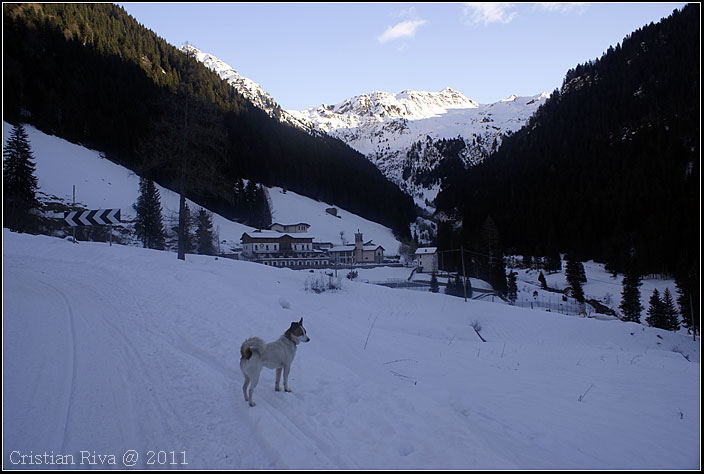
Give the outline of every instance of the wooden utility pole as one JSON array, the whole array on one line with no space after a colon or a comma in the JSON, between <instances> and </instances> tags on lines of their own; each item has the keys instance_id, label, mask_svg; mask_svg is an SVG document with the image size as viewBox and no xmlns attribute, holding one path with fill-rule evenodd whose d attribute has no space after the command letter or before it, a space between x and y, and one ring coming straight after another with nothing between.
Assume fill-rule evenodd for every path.
<instances>
[{"instance_id":1,"label":"wooden utility pole","mask_svg":"<svg viewBox=\"0 0 704 474\"><path fill-rule=\"evenodd\" d=\"M467 301L467 297L466 286L467 286L466 281L466 276L464 260L464 255L463 248L462 245L460 250L461 252L462 267L463 273L463 283L464 299L465 303Z\"/></svg>"},{"instance_id":2,"label":"wooden utility pole","mask_svg":"<svg viewBox=\"0 0 704 474\"><path fill-rule=\"evenodd\" d=\"M187 51L187 58L185 67L184 82L185 100L184 123L181 167L179 187L180 198L179 203L178 249L178 259L185 261L186 243L185 235L186 237L185 190L187 160L187 139L188 123L189 101L189 91L190 69L191 53Z\"/></svg>"},{"instance_id":3,"label":"wooden utility pole","mask_svg":"<svg viewBox=\"0 0 704 474\"><path fill-rule=\"evenodd\" d=\"M72 211L75 211L75 185L73 185L73 194ZM76 229L77 228L73 227L73 243L76 243Z\"/></svg>"}]
</instances>

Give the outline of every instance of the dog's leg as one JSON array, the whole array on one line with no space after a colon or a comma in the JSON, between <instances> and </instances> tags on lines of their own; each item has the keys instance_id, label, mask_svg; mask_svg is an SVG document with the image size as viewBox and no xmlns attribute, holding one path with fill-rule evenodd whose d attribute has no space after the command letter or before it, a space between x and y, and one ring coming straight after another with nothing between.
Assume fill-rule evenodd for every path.
<instances>
[{"instance_id":1,"label":"dog's leg","mask_svg":"<svg viewBox=\"0 0 704 474\"><path fill-rule=\"evenodd\" d=\"M257 373L257 374L251 377L250 384L249 393L249 397L248 401L250 406L253 407L256 405L253 400L253 392L258 383L260 373Z\"/></svg>"},{"instance_id":2,"label":"dog's leg","mask_svg":"<svg viewBox=\"0 0 704 474\"><path fill-rule=\"evenodd\" d=\"M290 366L286 364L283 368L284 378L284 388L286 392L291 392L291 391L288 385L288 377L290 370Z\"/></svg>"},{"instance_id":3,"label":"dog's leg","mask_svg":"<svg viewBox=\"0 0 704 474\"><path fill-rule=\"evenodd\" d=\"M276 371L276 376L275 389L276 391L280 391L280 380L281 376L282 368L277 368Z\"/></svg>"},{"instance_id":4,"label":"dog's leg","mask_svg":"<svg viewBox=\"0 0 704 474\"><path fill-rule=\"evenodd\" d=\"M250 380L248 376L245 374L244 373L245 381L243 387L243 392L245 401L249 401L248 395L247 392L247 388L249 384Z\"/></svg>"}]
</instances>

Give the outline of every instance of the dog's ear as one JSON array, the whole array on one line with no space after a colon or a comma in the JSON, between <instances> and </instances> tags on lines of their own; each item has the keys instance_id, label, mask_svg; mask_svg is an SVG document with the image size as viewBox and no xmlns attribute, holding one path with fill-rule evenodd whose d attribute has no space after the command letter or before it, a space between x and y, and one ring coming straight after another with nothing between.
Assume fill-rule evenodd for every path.
<instances>
[{"instance_id":1,"label":"dog's ear","mask_svg":"<svg viewBox=\"0 0 704 474\"><path fill-rule=\"evenodd\" d=\"M303 323L303 318L302 316L299 322L300 325L304 324Z\"/></svg>"}]
</instances>

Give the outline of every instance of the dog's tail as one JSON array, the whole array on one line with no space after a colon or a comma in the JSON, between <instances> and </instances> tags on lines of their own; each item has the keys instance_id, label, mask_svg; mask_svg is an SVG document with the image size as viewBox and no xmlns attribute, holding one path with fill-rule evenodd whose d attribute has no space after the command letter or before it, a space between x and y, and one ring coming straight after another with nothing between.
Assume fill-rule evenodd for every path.
<instances>
[{"instance_id":1,"label":"dog's tail","mask_svg":"<svg viewBox=\"0 0 704 474\"><path fill-rule=\"evenodd\" d=\"M260 356L263 351L266 344L264 340L258 337L252 337L247 339L243 342L240 350L241 354L241 359L248 360L252 357L253 353L257 352Z\"/></svg>"}]
</instances>

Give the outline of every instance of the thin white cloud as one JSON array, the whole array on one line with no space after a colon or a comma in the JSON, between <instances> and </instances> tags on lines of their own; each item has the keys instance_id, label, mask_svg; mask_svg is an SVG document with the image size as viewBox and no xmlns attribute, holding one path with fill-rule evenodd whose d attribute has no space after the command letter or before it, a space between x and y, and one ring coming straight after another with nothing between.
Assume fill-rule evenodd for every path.
<instances>
[{"instance_id":1,"label":"thin white cloud","mask_svg":"<svg viewBox=\"0 0 704 474\"><path fill-rule=\"evenodd\" d=\"M516 13L512 11L514 3L498 2L491 3L485 2L471 2L465 4L464 13L465 19L471 23L483 23L486 25L490 23L508 23L512 21Z\"/></svg>"},{"instance_id":2,"label":"thin white cloud","mask_svg":"<svg viewBox=\"0 0 704 474\"><path fill-rule=\"evenodd\" d=\"M552 12L556 12L565 13L573 11L577 11L577 13L582 13L586 7L588 3L580 2L542 2L537 4L541 8L548 11Z\"/></svg>"},{"instance_id":3,"label":"thin white cloud","mask_svg":"<svg viewBox=\"0 0 704 474\"><path fill-rule=\"evenodd\" d=\"M403 38L409 38L414 36L417 29L427 22L424 20L408 20L399 23L393 26L388 27L377 39L380 43L385 43L385 42Z\"/></svg>"},{"instance_id":4,"label":"thin white cloud","mask_svg":"<svg viewBox=\"0 0 704 474\"><path fill-rule=\"evenodd\" d=\"M409 7L409 8L398 11L395 15L396 16L400 18L412 18L417 17L416 10L414 6Z\"/></svg>"}]
</instances>

